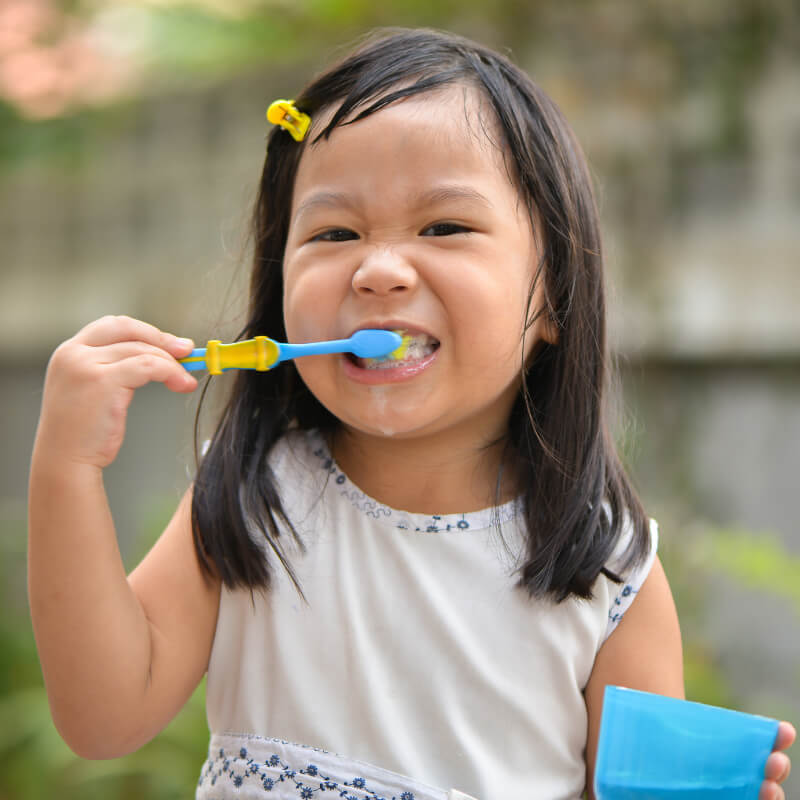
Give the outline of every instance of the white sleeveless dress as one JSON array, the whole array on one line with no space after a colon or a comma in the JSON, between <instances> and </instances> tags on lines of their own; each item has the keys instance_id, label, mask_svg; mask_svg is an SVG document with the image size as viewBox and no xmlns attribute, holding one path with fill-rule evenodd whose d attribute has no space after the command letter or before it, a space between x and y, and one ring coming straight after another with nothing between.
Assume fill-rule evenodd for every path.
<instances>
[{"instance_id":1,"label":"white sleeveless dress","mask_svg":"<svg viewBox=\"0 0 800 800\"><path fill-rule=\"evenodd\" d=\"M635 597L655 558L658 528L652 523L650 552L646 562L619 585L600 575L590 600L569 599L559 604L530 598L514 584L521 537L516 502L474 513L430 517L390 509L362 493L337 467L319 434L293 431L275 447L270 462L281 487L284 506L305 546L290 545L290 534L282 535L305 599L281 567L273 569L274 585L268 593L223 590L207 681L207 710L212 743L197 787L197 800L316 798L420 800L472 797L482 800L577 800L584 791L587 715L583 694L598 650Z\"/></svg>"}]
</instances>

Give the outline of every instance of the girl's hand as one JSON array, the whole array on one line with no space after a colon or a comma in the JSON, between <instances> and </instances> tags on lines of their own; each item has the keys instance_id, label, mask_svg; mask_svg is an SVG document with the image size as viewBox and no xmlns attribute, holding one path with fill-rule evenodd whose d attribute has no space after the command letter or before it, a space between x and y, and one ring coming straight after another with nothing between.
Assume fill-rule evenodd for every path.
<instances>
[{"instance_id":1,"label":"girl's hand","mask_svg":"<svg viewBox=\"0 0 800 800\"><path fill-rule=\"evenodd\" d=\"M191 341L165 333L150 325L130 318L109 316L89 324L76 335L58 347L52 356L48 367L36 446L54 465L87 464L103 469L115 459L124 438L127 411L135 390L152 381L162 382L174 392L192 392L198 383L175 359L189 354L193 346Z\"/></svg>"},{"instance_id":2,"label":"girl's hand","mask_svg":"<svg viewBox=\"0 0 800 800\"><path fill-rule=\"evenodd\" d=\"M772 754L768 758L765 770L765 779L759 795L759 800L785 800L785 794L780 784L784 782L790 773L790 758L782 751L789 748L795 740L796 732L793 726L787 722L781 722Z\"/></svg>"}]
</instances>

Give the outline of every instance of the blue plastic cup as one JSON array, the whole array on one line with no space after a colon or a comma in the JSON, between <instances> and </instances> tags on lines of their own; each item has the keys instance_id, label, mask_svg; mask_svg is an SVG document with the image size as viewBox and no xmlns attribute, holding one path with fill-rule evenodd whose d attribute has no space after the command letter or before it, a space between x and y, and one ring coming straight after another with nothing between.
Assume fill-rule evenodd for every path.
<instances>
[{"instance_id":1,"label":"blue plastic cup","mask_svg":"<svg viewBox=\"0 0 800 800\"><path fill-rule=\"evenodd\" d=\"M765 764L776 740L779 721L731 710L608 685L605 691L594 783L597 800L663 800L670 797L679 800L757 800L764 777Z\"/></svg>"}]
</instances>

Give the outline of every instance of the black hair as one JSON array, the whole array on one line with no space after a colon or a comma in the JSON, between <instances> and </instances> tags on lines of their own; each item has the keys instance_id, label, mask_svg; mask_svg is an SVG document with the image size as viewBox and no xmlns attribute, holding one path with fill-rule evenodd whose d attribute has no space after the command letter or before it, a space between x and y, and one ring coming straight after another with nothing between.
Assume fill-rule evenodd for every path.
<instances>
[{"instance_id":1,"label":"black hair","mask_svg":"<svg viewBox=\"0 0 800 800\"><path fill-rule=\"evenodd\" d=\"M610 370L606 331L603 266L597 211L586 161L571 129L554 103L528 76L504 56L464 38L439 31L391 29L371 37L350 55L315 79L295 100L297 107L314 118L323 110L334 111L326 127L311 140L298 143L279 127L271 132L253 218L254 256L248 316L241 338L264 334L285 341L282 311L282 264L296 172L303 149L341 125L351 124L403 98L456 84L477 89L495 115L506 165L540 239L541 260L529 294L529 326L539 314L547 314L557 334L555 344L543 343L522 371L521 387L510 416L503 462L522 501L527 540L518 582L533 596L588 598L599 573L620 580L605 567L628 524L634 532L621 565L624 569L642 559L648 548L647 518L619 459L608 426L606 409ZM294 576L281 539L279 521L288 522L268 460L272 446L292 427L333 431L338 422L311 394L290 362L271 372L242 371L236 377L231 395L196 477L192 509L193 538L202 566L229 587L269 588L272 568L252 530L255 524L278 561ZM535 282L544 280L545 307L531 310Z\"/></svg>"}]
</instances>

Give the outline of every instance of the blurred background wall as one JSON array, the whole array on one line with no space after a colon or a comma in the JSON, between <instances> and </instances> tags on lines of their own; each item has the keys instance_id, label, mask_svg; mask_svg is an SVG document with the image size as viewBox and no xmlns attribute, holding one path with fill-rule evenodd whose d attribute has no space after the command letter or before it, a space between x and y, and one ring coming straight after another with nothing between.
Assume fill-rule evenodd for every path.
<instances>
[{"instance_id":1,"label":"blurred background wall","mask_svg":"<svg viewBox=\"0 0 800 800\"><path fill-rule=\"evenodd\" d=\"M47 358L56 345L87 322L106 313L127 313L198 340L236 335L248 264L247 216L263 158L266 107L273 98L290 96L352 41L375 25L430 25L462 32L508 52L555 98L573 124L593 166L604 224L611 291L611 329L622 378L618 436L648 508L661 523L663 555L683 621L689 697L800 722L800 532L796 521L800 460L800 7L790 0L497 1L489 7L472 0L372 4L363 0L232 0L225 2L3 0L0 4L0 519L0 593L5 609L0 631L0 797L181 797L190 792L206 746L201 693L166 733L138 755L112 764L89 764L70 757L50 725L27 618L24 569L27 470ZM139 392L131 409L128 438L107 479L126 564L133 565L158 534L191 476L194 404L155 385ZM800 790L796 776L786 795Z\"/></svg>"}]
</instances>

